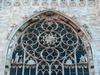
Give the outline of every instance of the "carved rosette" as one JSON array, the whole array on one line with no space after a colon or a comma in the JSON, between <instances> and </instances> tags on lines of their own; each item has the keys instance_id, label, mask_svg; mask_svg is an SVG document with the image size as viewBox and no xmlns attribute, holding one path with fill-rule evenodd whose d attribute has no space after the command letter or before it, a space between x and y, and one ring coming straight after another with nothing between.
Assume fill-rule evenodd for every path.
<instances>
[{"instance_id":1,"label":"carved rosette","mask_svg":"<svg viewBox=\"0 0 100 75\"><path fill-rule=\"evenodd\" d=\"M58 2L52 2L51 5L54 6L58 6Z\"/></svg>"},{"instance_id":2,"label":"carved rosette","mask_svg":"<svg viewBox=\"0 0 100 75\"><path fill-rule=\"evenodd\" d=\"M20 2L16 2L15 1L14 6L16 6L16 7L21 5L21 3Z\"/></svg>"},{"instance_id":3,"label":"carved rosette","mask_svg":"<svg viewBox=\"0 0 100 75\"><path fill-rule=\"evenodd\" d=\"M81 7L85 7L86 5L86 3L84 2L80 2L79 5Z\"/></svg>"},{"instance_id":4,"label":"carved rosette","mask_svg":"<svg viewBox=\"0 0 100 75\"><path fill-rule=\"evenodd\" d=\"M39 6L39 2L36 1L31 5L35 6Z\"/></svg>"},{"instance_id":5,"label":"carved rosette","mask_svg":"<svg viewBox=\"0 0 100 75\"><path fill-rule=\"evenodd\" d=\"M6 6L11 6L11 2L9 1L7 1L3 4Z\"/></svg>"},{"instance_id":6,"label":"carved rosette","mask_svg":"<svg viewBox=\"0 0 100 75\"><path fill-rule=\"evenodd\" d=\"M70 2L70 6L73 7L77 7L77 3L75 2Z\"/></svg>"},{"instance_id":7,"label":"carved rosette","mask_svg":"<svg viewBox=\"0 0 100 75\"><path fill-rule=\"evenodd\" d=\"M23 5L25 6L29 6L31 4L28 2L24 2Z\"/></svg>"},{"instance_id":8,"label":"carved rosette","mask_svg":"<svg viewBox=\"0 0 100 75\"><path fill-rule=\"evenodd\" d=\"M48 2L42 2L42 4L40 5L44 6L48 6L49 5Z\"/></svg>"},{"instance_id":9,"label":"carved rosette","mask_svg":"<svg viewBox=\"0 0 100 75\"><path fill-rule=\"evenodd\" d=\"M95 7L96 5L96 3L91 1L90 3L89 1L88 5L91 7Z\"/></svg>"},{"instance_id":10,"label":"carved rosette","mask_svg":"<svg viewBox=\"0 0 100 75\"><path fill-rule=\"evenodd\" d=\"M68 5L67 4L66 2L61 2L60 5L64 7Z\"/></svg>"}]
</instances>

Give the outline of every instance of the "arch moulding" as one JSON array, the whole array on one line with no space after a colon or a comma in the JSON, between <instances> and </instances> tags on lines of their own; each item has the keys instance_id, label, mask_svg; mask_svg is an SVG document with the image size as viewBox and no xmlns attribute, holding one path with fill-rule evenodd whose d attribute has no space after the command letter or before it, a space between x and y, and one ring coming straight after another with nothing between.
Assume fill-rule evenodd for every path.
<instances>
[{"instance_id":1,"label":"arch moulding","mask_svg":"<svg viewBox=\"0 0 100 75\"><path fill-rule=\"evenodd\" d=\"M49 22L48 24L52 23L49 21L53 20L55 22L59 22L66 25L66 24L71 28L72 28L75 33L82 41L84 45L84 49L85 48L88 60L89 70L89 75L93 75L94 73L93 69L94 71L93 56L91 46L92 42L91 44L91 38L87 32L82 28L84 27L82 27L70 18L67 16L63 14L58 11L52 10L45 10L43 11L42 11L32 16L26 21L22 24L17 27L10 36L9 39L9 41L7 45L6 52L7 50L6 58L5 69L9 69L8 70L4 72L9 74L7 75L9 75L10 70L11 66L14 49L15 49L17 40L21 37L20 36L24 34L27 29L28 28L32 25L34 25L42 21L43 20L45 20ZM50 43L49 40L48 42ZM50 35L49 36L50 38Z\"/></svg>"}]
</instances>

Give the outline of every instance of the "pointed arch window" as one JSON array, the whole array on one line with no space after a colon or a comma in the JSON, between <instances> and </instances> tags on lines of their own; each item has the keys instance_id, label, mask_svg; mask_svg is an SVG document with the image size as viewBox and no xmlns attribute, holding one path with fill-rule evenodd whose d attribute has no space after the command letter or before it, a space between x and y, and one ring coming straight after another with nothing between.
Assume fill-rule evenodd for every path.
<instances>
[{"instance_id":1,"label":"pointed arch window","mask_svg":"<svg viewBox=\"0 0 100 75\"><path fill-rule=\"evenodd\" d=\"M17 39L13 45L11 60L10 67L10 71L9 75L89 75L89 70L88 57L85 46L82 40L73 27L63 21L66 20L62 18L65 18L60 16L52 12L46 12L36 17L35 17L29 21L28 22L27 26L24 26L25 29L20 29L17 31L21 33L15 38ZM35 18L37 20L32 20ZM53 16L56 15L56 17ZM61 19L58 19L59 18Z\"/></svg>"}]
</instances>

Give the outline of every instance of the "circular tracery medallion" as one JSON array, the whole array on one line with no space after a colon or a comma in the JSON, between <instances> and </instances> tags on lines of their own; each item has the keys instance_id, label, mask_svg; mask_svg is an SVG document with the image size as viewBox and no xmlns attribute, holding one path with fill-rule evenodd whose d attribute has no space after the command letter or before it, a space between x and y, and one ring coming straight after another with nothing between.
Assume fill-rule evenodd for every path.
<instances>
[{"instance_id":1,"label":"circular tracery medallion","mask_svg":"<svg viewBox=\"0 0 100 75\"><path fill-rule=\"evenodd\" d=\"M61 59L66 56L66 50L69 50L67 51L68 53L69 54L74 51L74 50L76 47L78 43L78 37L77 37L75 32L70 26L57 22L55 22L51 20L52 21L43 21L37 24L31 26L26 30L24 34L25 34L22 39L23 39L24 46L25 44L28 51L29 50L34 50L35 48L35 54L34 52L35 57L39 58L38 59L42 58L46 60L46 61L50 61L52 62L54 60L58 58ZM54 57L53 53L54 54L56 55L55 59ZM52 53L49 52L51 51ZM46 57L45 55L46 53Z\"/></svg>"},{"instance_id":2,"label":"circular tracery medallion","mask_svg":"<svg viewBox=\"0 0 100 75\"><path fill-rule=\"evenodd\" d=\"M58 46L61 40L60 36L57 32L51 31L45 31L47 32L43 32L40 36L39 38L40 44L46 47L54 47Z\"/></svg>"}]
</instances>

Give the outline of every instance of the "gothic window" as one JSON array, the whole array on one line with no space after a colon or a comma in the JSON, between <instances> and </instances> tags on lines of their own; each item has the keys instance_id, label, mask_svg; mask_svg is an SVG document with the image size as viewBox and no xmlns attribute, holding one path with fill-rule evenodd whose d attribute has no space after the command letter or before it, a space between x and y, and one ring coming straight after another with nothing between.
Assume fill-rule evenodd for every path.
<instances>
[{"instance_id":1,"label":"gothic window","mask_svg":"<svg viewBox=\"0 0 100 75\"><path fill-rule=\"evenodd\" d=\"M75 29L69 24L65 23L63 17L59 16L59 15L55 17L54 15L58 15L51 12L46 12L46 14L43 13L39 18L40 20L36 21L32 22L31 19L29 23L22 32L19 28L19 31L21 31L21 33L22 34L18 35L18 39L14 45L13 43L14 48L13 46L14 51L13 49L11 60L12 58L10 69L10 74L8 75L89 75L89 67L87 54L86 49L82 40L78 35ZM61 18L61 22L59 19L57 18ZM37 18L36 16L35 18ZM42 17L44 18L41 18Z\"/></svg>"}]
</instances>

